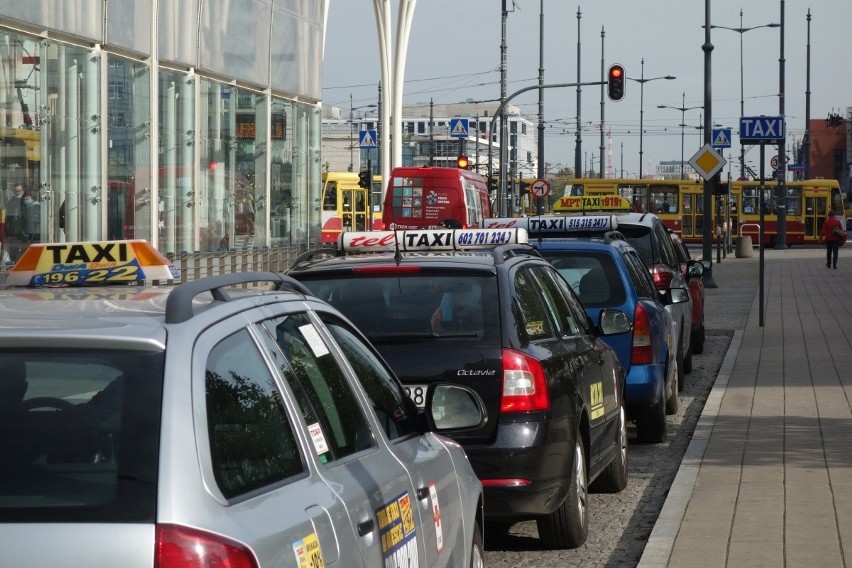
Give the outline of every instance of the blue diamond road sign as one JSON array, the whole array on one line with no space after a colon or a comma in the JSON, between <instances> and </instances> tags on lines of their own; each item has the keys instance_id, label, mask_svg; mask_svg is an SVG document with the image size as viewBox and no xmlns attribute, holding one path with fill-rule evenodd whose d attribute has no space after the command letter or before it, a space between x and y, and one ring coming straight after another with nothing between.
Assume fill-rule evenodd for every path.
<instances>
[{"instance_id":1,"label":"blue diamond road sign","mask_svg":"<svg viewBox=\"0 0 852 568\"><path fill-rule=\"evenodd\" d=\"M757 117L741 117L739 134L741 142L749 142L753 143L768 142L777 142L785 139L785 125L783 116L759 116Z\"/></svg>"}]
</instances>

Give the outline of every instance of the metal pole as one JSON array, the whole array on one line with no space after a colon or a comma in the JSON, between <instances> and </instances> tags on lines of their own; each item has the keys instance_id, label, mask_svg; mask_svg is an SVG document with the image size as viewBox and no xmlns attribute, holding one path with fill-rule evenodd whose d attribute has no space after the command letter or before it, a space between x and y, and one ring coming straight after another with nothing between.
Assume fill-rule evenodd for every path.
<instances>
[{"instance_id":1,"label":"metal pole","mask_svg":"<svg viewBox=\"0 0 852 568\"><path fill-rule=\"evenodd\" d=\"M760 203L758 204L760 213L759 220L759 326L764 327L764 246L765 202L765 143L760 141L760 163L759 168L760 176Z\"/></svg>"},{"instance_id":2,"label":"metal pole","mask_svg":"<svg viewBox=\"0 0 852 568\"><path fill-rule=\"evenodd\" d=\"M639 179L643 179L643 112L644 90L644 86L645 82L644 77L644 57L641 61L640 97L640 122L639 155Z\"/></svg>"},{"instance_id":3,"label":"metal pole","mask_svg":"<svg viewBox=\"0 0 852 568\"><path fill-rule=\"evenodd\" d=\"M810 86L810 72L811 54L810 33L811 11L808 9L806 20L807 20L807 38L806 61L806 93L805 130L803 144L804 179L810 179L810 97L811 93Z\"/></svg>"},{"instance_id":4,"label":"metal pole","mask_svg":"<svg viewBox=\"0 0 852 568\"><path fill-rule=\"evenodd\" d=\"M501 216L506 216L507 206L506 199L507 195L506 180L506 158L505 154L507 139L507 131L505 105L506 95L506 76L507 68L506 55L507 49L506 42L507 0L502 0L501 35L501 43L500 52L501 56L500 67L500 91L501 111L500 116L501 120L500 133L500 161L499 168L500 174L498 194L498 208Z\"/></svg>"},{"instance_id":5,"label":"metal pole","mask_svg":"<svg viewBox=\"0 0 852 568\"><path fill-rule=\"evenodd\" d=\"M350 157L349 172L353 172L354 162L354 121L352 93L350 93L350 113L349 117L350 127Z\"/></svg>"},{"instance_id":6,"label":"metal pole","mask_svg":"<svg viewBox=\"0 0 852 568\"><path fill-rule=\"evenodd\" d=\"M710 0L705 0L705 41L702 47L704 54L704 137L704 143L709 145L711 141L712 109L711 54L714 46L711 42L710 9ZM705 287L716 288L717 286L712 276L712 222L708 222L707 217L712 211L712 179L705 179L703 186L703 210L705 214L705 220L703 224L703 260L708 261L710 269L704 275Z\"/></svg>"},{"instance_id":7,"label":"metal pole","mask_svg":"<svg viewBox=\"0 0 852 568\"><path fill-rule=\"evenodd\" d=\"M684 158L685 132L685 91L682 94L682 105L681 109L682 113L681 130L681 163L680 167L681 171L681 180L685 179Z\"/></svg>"},{"instance_id":8,"label":"metal pole","mask_svg":"<svg viewBox=\"0 0 852 568\"><path fill-rule=\"evenodd\" d=\"M582 153L581 124L581 90L580 86L581 68L581 49L580 32L581 12L578 5L577 16L577 60L576 115L576 128L575 151L575 178L577 170L581 171L582 164L580 160ZM583 177L582 173L579 177Z\"/></svg>"},{"instance_id":9,"label":"metal pole","mask_svg":"<svg viewBox=\"0 0 852 568\"><path fill-rule=\"evenodd\" d=\"M786 139L781 139L778 144L778 153L779 163L777 193L777 222L778 226L775 244L775 249L787 249L786 234ZM785 69L784 42L785 0L780 0L780 43L779 72L779 114L784 120L785 110L784 104L785 94Z\"/></svg>"},{"instance_id":10,"label":"metal pole","mask_svg":"<svg viewBox=\"0 0 852 568\"><path fill-rule=\"evenodd\" d=\"M741 112L740 117L745 116L744 109L744 81L743 58L743 36L744 32L743 23L743 12L741 8L740 13L740 26L739 30L740 46L740 70ZM746 179L745 170L745 146L740 140L740 164L741 168L740 175L741 179Z\"/></svg>"},{"instance_id":11,"label":"metal pole","mask_svg":"<svg viewBox=\"0 0 852 568\"><path fill-rule=\"evenodd\" d=\"M538 137L537 160L537 178L543 179L545 175L544 152L544 104L543 89L539 88L538 107ZM540 58L538 84L541 87L544 83L544 44L543 40L544 30L544 0L540 0L540 20L539 45L540 49L539 58ZM543 212L543 197L536 197L536 213L540 216Z\"/></svg>"},{"instance_id":12,"label":"metal pole","mask_svg":"<svg viewBox=\"0 0 852 568\"><path fill-rule=\"evenodd\" d=\"M600 104L601 108L600 129L600 178L603 179L604 175L605 161L604 157L605 145L604 133L605 123L605 71L604 46L605 31L602 25L601 32L601 75Z\"/></svg>"}]
</instances>

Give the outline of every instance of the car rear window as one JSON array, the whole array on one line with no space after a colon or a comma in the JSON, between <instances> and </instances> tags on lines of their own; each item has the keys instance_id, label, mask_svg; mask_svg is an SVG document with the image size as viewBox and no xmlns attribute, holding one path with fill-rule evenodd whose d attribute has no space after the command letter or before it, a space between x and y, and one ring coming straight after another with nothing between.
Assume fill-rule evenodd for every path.
<instances>
[{"instance_id":1,"label":"car rear window","mask_svg":"<svg viewBox=\"0 0 852 568\"><path fill-rule=\"evenodd\" d=\"M656 263L651 232L650 228L644 227L631 227L619 225L618 229L625 237L628 242L639 254L646 266Z\"/></svg>"},{"instance_id":2,"label":"car rear window","mask_svg":"<svg viewBox=\"0 0 852 568\"><path fill-rule=\"evenodd\" d=\"M320 298L330 303L345 315L375 344L390 342L423 339L427 340L453 338L479 343L495 344L499 342L499 317L496 276L438 272L413 273L356 278L302 279L304 283Z\"/></svg>"},{"instance_id":3,"label":"car rear window","mask_svg":"<svg viewBox=\"0 0 852 568\"><path fill-rule=\"evenodd\" d=\"M614 259L608 254L599 252L545 250L541 253L556 269L559 273L570 285L584 307L611 307L623 305L627 297L624 286Z\"/></svg>"},{"instance_id":4,"label":"car rear window","mask_svg":"<svg viewBox=\"0 0 852 568\"><path fill-rule=\"evenodd\" d=\"M155 520L159 438L163 377L163 354L121 350L50 349L46 350L0 350L0 522L151 522Z\"/></svg>"}]
</instances>

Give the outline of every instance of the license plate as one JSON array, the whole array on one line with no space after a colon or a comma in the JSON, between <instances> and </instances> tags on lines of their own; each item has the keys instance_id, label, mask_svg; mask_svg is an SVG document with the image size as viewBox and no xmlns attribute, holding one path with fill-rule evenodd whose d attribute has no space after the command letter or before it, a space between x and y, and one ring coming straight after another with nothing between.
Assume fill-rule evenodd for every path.
<instances>
[{"instance_id":1,"label":"license plate","mask_svg":"<svg viewBox=\"0 0 852 568\"><path fill-rule=\"evenodd\" d=\"M411 398L418 408L425 408L427 385L423 384L408 384L404 386L406 394Z\"/></svg>"}]
</instances>

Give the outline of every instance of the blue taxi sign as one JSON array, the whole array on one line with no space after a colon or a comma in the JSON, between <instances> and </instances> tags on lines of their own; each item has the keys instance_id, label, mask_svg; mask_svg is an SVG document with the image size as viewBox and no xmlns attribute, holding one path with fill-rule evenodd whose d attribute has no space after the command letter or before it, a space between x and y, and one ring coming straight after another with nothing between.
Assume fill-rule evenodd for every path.
<instances>
[{"instance_id":1,"label":"blue taxi sign","mask_svg":"<svg viewBox=\"0 0 852 568\"><path fill-rule=\"evenodd\" d=\"M739 134L741 142L774 142L785 139L785 124L783 116L758 116L756 117L741 117L740 121Z\"/></svg>"},{"instance_id":2,"label":"blue taxi sign","mask_svg":"<svg viewBox=\"0 0 852 568\"><path fill-rule=\"evenodd\" d=\"M32 287L49 286L91 286L138 283L147 281L170 282L180 281L179 272L170 260L155 249L146 240L135 240L57 243L39 243L31 244L12 268L7 278L7 285Z\"/></svg>"},{"instance_id":3,"label":"blue taxi sign","mask_svg":"<svg viewBox=\"0 0 852 568\"><path fill-rule=\"evenodd\" d=\"M445 251L493 248L499 245L528 243L528 236L526 230L515 228L493 229L421 230L346 232L338 236L338 249L350 254L357 253L392 252L397 250L409 252L414 251Z\"/></svg>"}]
</instances>

